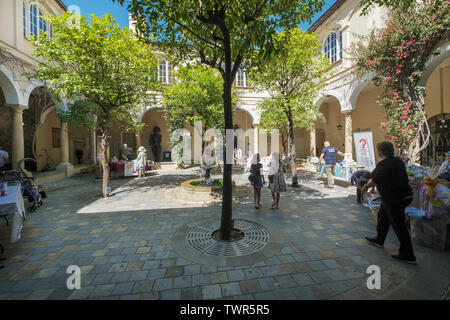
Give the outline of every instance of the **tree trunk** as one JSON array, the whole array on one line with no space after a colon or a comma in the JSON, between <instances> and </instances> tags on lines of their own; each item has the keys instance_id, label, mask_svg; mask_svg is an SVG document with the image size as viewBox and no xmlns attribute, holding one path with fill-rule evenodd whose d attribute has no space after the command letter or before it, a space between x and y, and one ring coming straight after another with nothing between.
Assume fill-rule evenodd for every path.
<instances>
[{"instance_id":1,"label":"tree trunk","mask_svg":"<svg viewBox=\"0 0 450 320\"><path fill-rule=\"evenodd\" d=\"M226 241L231 238L232 222L232 164L228 164L226 160L226 155L227 149L225 144L224 160L223 181L223 194L222 211L220 232L220 236L222 240ZM224 105L225 127L227 129L233 129L232 110L231 88L232 86L231 75L226 75L224 83L224 92L223 96L224 100Z\"/></svg>"},{"instance_id":2,"label":"tree trunk","mask_svg":"<svg viewBox=\"0 0 450 320\"><path fill-rule=\"evenodd\" d=\"M288 132L289 144L291 156L291 160L292 182L292 186L294 187L299 187L297 173L296 159L296 151L294 137L294 126L291 111L289 107L288 118Z\"/></svg>"},{"instance_id":3,"label":"tree trunk","mask_svg":"<svg viewBox=\"0 0 450 320\"><path fill-rule=\"evenodd\" d=\"M107 159L107 149L108 143L107 134L105 131L101 136L101 144L102 160L103 174L102 193L103 197L107 197L108 196L106 193L106 189L109 185L109 167Z\"/></svg>"}]
</instances>

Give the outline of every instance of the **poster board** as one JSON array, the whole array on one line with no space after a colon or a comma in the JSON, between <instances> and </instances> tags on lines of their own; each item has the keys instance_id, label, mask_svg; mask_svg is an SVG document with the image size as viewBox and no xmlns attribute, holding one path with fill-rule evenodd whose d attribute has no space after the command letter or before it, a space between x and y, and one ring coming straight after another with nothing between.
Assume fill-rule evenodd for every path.
<instances>
[{"instance_id":1,"label":"poster board","mask_svg":"<svg viewBox=\"0 0 450 320\"><path fill-rule=\"evenodd\" d=\"M124 176L134 176L138 175L139 167L138 161L134 160L133 161L127 162L125 163L124 168Z\"/></svg>"},{"instance_id":2,"label":"poster board","mask_svg":"<svg viewBox=\"0 0 450 320\"><path fill-rule=\"evenodd\" d=\"M375 163L374 149L373 144L372 132L370 130L368 131L353 132L356 158L357 165L363 166L367 169L371 171L375 168L376 164Z\"/></svg>"}]
</instances>

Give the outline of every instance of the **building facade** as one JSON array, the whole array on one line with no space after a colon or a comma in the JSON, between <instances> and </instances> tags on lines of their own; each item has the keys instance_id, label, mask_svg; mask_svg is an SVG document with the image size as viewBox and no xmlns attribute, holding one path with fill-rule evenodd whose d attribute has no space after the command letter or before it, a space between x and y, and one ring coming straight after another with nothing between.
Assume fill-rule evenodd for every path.
<instances>
[{"instance_id":1,"label":"building facade","mask_svg":"<svg viewBox=\"0 0 450 320\"><path fill-rule=\"evenodd\" d=\"M355 159L354 147L359 141L353 141L353 132L371 130L373 138L373 146L384 140L384 134L379 127L381 122L385 121L384 109L375 102L382 90L369 83L370 76L366 75L360 78L355 78L352 73L352 62L350 54L346 49L356 43L359 35L367 35L375 28L382 28L387 20L389 12L383 7L374 7L367 16L361 16L360 0L337 0L307 31L317 33L322 44L322 51L329 58L333 68L333 73L326 82L326 86L316 102L316 106L324 115L325 121L317 123L315 129L310 132L310 146L312 155L317 155L323 147L323 141L328 140L333 145L345 153L351 153ZM448 89L450 85L450 42L437 44L434 53L428 60L422 81L426 88L425 104L430 126L434 128L450 126L450 93ZM440 164L443 159L443 152L450 148L450 130L433 130L431 142L427 150L423 154L421 162L427 165ZM378 155L374 155L378 163Z\"/></svg>"},{"instance_id":2,"label":"building facade","mask_svg":"<svg viewBox=\"0 0 450 320\"><path fill-rule=\"evenodd\" d=\"M57 172L61 177L68 176L96 162L97 150L95 132L69 128L57 116L57 109L67 109L67 102L52 96L45 88L44 84L29 79L22 74L37 66L39 62L33 55L33 48L29 41L30 36L46 32L51 38L53 29L41 18L47 14L62 15L67 9L61 0L1 0L0 5L0 45L9 55L1 55L0 70L0 146L10 154L9 162L5 168L23 168L35 174L45 171ZM357 41L357 35L366 35L374 28L383 27L389 13L382 7L376 7L366 16L361 16L360 0L338 0L307 30L318 34L322 47L322 51L331 61L333 72L316 101L317 110L323 113L325 121L319 121L313 130L295 129L296 156L301 159L319 155L325 139L340 150L355 157L353 132L372 131L374 145L385 138L378 125L385 120L384 110L375 102L381 90L369 83L369 75L356 79L352 73L352 61L346 49ZM433 131L432 141L421 159L426 164L440 163L442 157L441 151L449 147L449 130L445 131L445 125L450 126L450 84L450 42L438 44L427 64L423 79L426 89L426 113ZM155 127L160 127L162 136L162 152L171 152L168 125L160 104L144 106L138 121L147 124L139 135L118 128L111 133L110 156L117 155L122 144L126 143L135 150L141 145L150 150L149 138ZM239 95L233 119L236 126L245 130L251 128L257 133L260 126L261 112L257 105L269 94L255 91L249 84L245 72L239 71L235 81L235 92ZM163 84L170 85L174 80L171 72L174 68L162 53L156 53L160 59L158 77ZM257 135L252 144L247 140L246 151L258 152L260 148ZM76 150L83 150L83 156L78 160ZM186 129L192 134L194 129L186 124ZM130 16L130 29L134 27ZM153 155L149 152L151 160Z\"/></svg>"},{"instance_id":3,"label":"building facade","mask_svg":"<svg viewBox=\"0 0 450 320\"><path fill-rule=\"evenodd\" d=\"M0 146L9 153L9 161L2 170L23 168L30 175L49 171L57 174L60 178L71 175L95 160L94 143L94 133L78 129L68 129L67 124L61 121L57 116L57 109L67 110L67 102L53 96L46 88L44 83L31 80L23 74L30 72L39 64L39 60L33 55L33 47L30 42L31 36L46 33L48 37L52 37L52 26L44 21L46 14L63 15L67 9L63 2L59 0L2 0L0 4L0 44L2 51L0 65ZM76 150L83 150L83 156L78 160Z\"/></svg>"}]
</instances>

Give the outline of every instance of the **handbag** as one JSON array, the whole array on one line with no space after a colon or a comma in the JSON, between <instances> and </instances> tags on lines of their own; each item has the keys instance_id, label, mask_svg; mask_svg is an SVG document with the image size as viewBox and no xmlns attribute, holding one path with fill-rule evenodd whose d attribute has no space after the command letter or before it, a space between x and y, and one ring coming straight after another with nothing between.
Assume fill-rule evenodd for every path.
<instances>
[{"instance_id":1,"label":"handbag","mask_svg":"<svg viewBox=\"0 0 450 320\"><path fill-rule=\"evenodd\" d=\"M248 180L252 183L256 182L257 176L256 178L256 174L252 173L248 176Z\"/></svg>"}]
</instances>

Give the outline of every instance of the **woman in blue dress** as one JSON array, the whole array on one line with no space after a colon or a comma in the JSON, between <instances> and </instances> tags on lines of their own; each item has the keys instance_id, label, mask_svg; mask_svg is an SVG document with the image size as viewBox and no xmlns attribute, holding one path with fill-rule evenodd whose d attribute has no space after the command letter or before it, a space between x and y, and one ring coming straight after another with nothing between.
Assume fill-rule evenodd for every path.
<instances>
[{"instance_id":1,"label":"woman in blue dress","mask_svg":"<svg viewBox=\"0 0 450 320\"><path fill-rule=\"evenodd\" d=\"M264 177L261 173L262 165L260 162L260 156L259 154L255 154L256 159L256 163L252 163L250 170L251 175L255 175L254 176L251 183L254 189L254 205L256 209L259 209L261 205L261 187L265 184Z\"/></svg>"}]
</instances>

